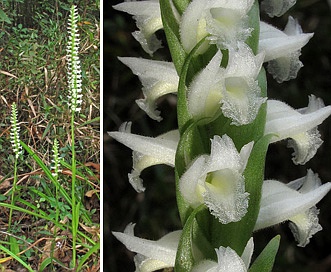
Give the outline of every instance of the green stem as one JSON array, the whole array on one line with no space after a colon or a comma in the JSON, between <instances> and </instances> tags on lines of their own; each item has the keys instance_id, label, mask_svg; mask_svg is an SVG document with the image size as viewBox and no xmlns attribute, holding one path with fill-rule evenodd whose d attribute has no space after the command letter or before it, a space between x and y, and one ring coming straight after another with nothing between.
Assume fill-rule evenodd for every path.
<instances>
[{"instance_id":1,"label":"green stem","mask_svg":"<svg viewBox=\"0 0 331 272\"><path fill-rule=\"evenodd\" d=\"M71 141L72 161L72 187L71 191L72 203L72 254L73 254L72 258L72 262L75 268L76 264L76 243L78 224L78 220L76 212L77 212L76 207L76 197L75 193L76 181L76 168L75 149L74 128L74 111L72 111L71 120Z\"/></svg>"},{"instance_id":2,"label":"green stem","mask_svg":"<svg viewBox=\"0 0 331 272\"><path fill-rule=\"evenodd\" d=\"M11 193L11 204L13 207L14 203L14 198L16 189L17 177L17 164L18 160L15 155L14 168L14 178L13 185ZM12 214L13 210L11 207L9 215L8 228L8 233L10 230L12 218Z\"/></svg>"}]
</instances>

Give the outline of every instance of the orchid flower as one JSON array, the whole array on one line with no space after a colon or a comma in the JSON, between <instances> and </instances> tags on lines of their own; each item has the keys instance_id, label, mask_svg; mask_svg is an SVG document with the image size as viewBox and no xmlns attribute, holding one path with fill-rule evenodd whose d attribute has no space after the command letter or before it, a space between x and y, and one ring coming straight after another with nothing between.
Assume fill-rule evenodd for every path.
<instances>
[{"instance_id":1,"label":"orchid flower","mask_svg":"<svg viewBox=\"0 0 331 272\"><path fill-rule=\"evenodd\" d=\"M248 271L249 266L253 252L254 245L252 237L248 242L241 257L232 249L230 247L226 247L220 246L219 249L215 249L217 254L218 262L213 261L209 260L204 260L197 264L192 270L192 272L202 272L200 271L209 272L244 272Z\"/></svg>"},{"instance_id":2,"label":"orchid flower","mask_svg":"<svg viewBox=\"0 0 331 272\"><path fill-rule=\"evenodd\" d=\"M238 221L246 214L248 205L248 194L245 190L245 179L242 174L246 166L251 150L253 146L253 142L244 145L239 154L231 138L226 135L222 137L216 135L211 141L211 154L197 157L182 176L179 182L179 189L185 199L192 207L196 207L203 203L208 207L210 211L221 223L225 224Z\"/></svg>"},{"instance_id":3,"label":"orchid flower","mask_svg":"<svg viewBox=\"0 0 331 272\"><path fill-rule=\"evenodd\" d=\"M176 71L173 63L169 62L151 60L139 58L123 57L119 58L119 60L129 67L135 75L139 77L143 85L144 99L135 100L140 108L146 112L148 116L157 121L161 121L160 112L156 110L156 100L160 97L167 94L177 92L179 78Z\"/></svg>"},{"instance_id":4,"label":"orchid flower","mask_svg":"<svg viewBox=\"0 0 331 272\"><path fill-rule=\"evenodd\" d=\"M273 225L281 223L287 220L291 221L290 227L299 246L304 246L308 244L310 239L314 234L322 229L318 222L318 211L315 206L331 189L331 182L321 185L320 178L310 170L308 170L307 175L304 177L285 184L275 180L267 180L263 183L261 203L260 209L257 221L255 226L255 230L266 228Z\"/></svg>"},{"instance_id":5,"label":"orchid flower","mask_svg":"<svg viewBox=\"0 0 331 272\"><path fill-rule=\"evenodd\" d=\"M175 163L175 154L179 138L179 133L177 129L158 136L156 138L140 136L141 135L131 134L131 122L121 124L119 131L108 132L109 135L115 139L133 150L133 171L128 175L130 183L137 192L142 192L145 190L142 179L140 177L140 173L146 168L154 165L165 164L174 167Z\"/></svg>"},{"instance_id":6,"label":"orchid flower","mask_svg":"<svg viewBox=\"0 0 331 272\"><path fill-rule=\"evenodd\" d=\"M308 43L308 42L313 35L313 33L302 33L302 29L296 20L289 16L288 22L283 32L282 31L270 25L260 21L259 52L265 52L265 57L264 62L268 62L268 70L279 83L295 78L299 70L303 65L299 59L301 48Z\"/></svg>"},{"instance_id":7,"label":"orchid flower","mask_svg":"<svg viewBox=\"0 0 331 272\"><path fill-rule=\"evenodd\" d=\"M296 1L297 0L263 0L261 4L261 9L265 11L270 17L274 17L275 16L279 17L281 16L286 12L293 6L295 5Z\"/></svg>"},{"instance_id":8,"label":"orchid flower","mask_svg":"<svg viewBox=\"0 0 331 272\"><path fill-rule=\"evenodd\" d=\"M121 242L131 251L138 253L134 258L135 265L136 267L136 271L142 271L147 272L154 271L165 268L169 268L174 267L177 249L181 232L180 230L169 233L157 241L153 241L140 238L134 236L134 228L135 224L130 223L126 228L123 233L119 232L113 232L113 235Z\"/></svg>"},{"instance_id":9,"label":"orchid flower","mask_svg":"<svg viewBox=\"0 0 331 272\"><path fill-rule=\"evenodd\" d=\"M193 0L189 5L183 15L180 22L180 28L181 40L185 51L189 53L194 48L197 43L207 36L211 43L215 43L221 48L227 48L237 44L238 41L244 42L251 32L253 30L247 27L247 14L253 4L254 0L244 0L236 1L216 0L212 1L208 0ZM206 41L198 53L203 53L208 46L208 41Z\"/></svg>"},{"instance_id":10,"label":"orchid flower","mask_svg":"<svg viewBox=\"0 0 331 272\"><path fill-rule=\"evenodd\" d=\"M137 26L139 30L132 33L135 39L140 43L142 47L148 54L152 55L157 49L161 48L161 42L157 38L155 34L158 30L162 29L163 27L161 16L160 5L158 0L148 0L146 1L128 2L124 2L113 6L114 9L125 12L131 14L136 21Z\"/></svg>"},{"instance_id":11,"label":"orchid flower","mask_svg":"<svg viewBox=\"0 0 331 272\"><path fill-rule=\"evenodd\" d=\"M251 123L255 118L262 103L267 100L261 96L261 91L256 79L261 67L263 60L263 54L254 55L251 49L245 43L238 43L238 50L230 48L228 64L226 68L219 67L223 56L220 50L218 51L207 66L193 79L188 91L188 107L189 111L193 117L198 118L208 117L212 118L221 108L223 115L231 119L233 125L242 125Z\"/></svg>"},{"instance_id":12,"label":"orchid flower","mask_svg":"<svg viewBox=\"0 0 331 272\"><path fill-rule=\"evenodd\" d=\"M287 138L291 138L288 145L294 149L293 160L295 164L304 164L312 158L316 154L317 150L323 142L320 138L320 135L316 127L323 122L331 113L331 106L325 107L323 101L312 94L309 98L309 103L307 108L296 110L289 106L285 103L280 101L272 100L267 100L267 117L264 135L273 134L274 136L271 140L271 142L279 141Z\"/></svg>"}]
</instances>

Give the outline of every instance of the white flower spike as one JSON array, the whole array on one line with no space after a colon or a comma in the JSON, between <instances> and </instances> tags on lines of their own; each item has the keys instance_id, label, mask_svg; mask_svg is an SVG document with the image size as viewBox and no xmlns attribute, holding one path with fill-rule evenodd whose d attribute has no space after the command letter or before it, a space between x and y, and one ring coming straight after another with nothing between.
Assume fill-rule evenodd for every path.
<instances>
[{"instance_id":1,"label":"white flower spike","mask_svg":"<svg viewBox=\"0 0 331 272\"><path fill-rule=\"evenodd\" d=\"M209 260L204 260L197 264L192 270L192 272L203 272L201 271L208 272L247 272L248 270L251 259L253 252L254 247L253 238L251 238L248 242L243 253L241 257L233 250L229 247L224 247L220 246L219 249L215 249L217 254L218 262L213 261Z\"/></svg>"},{"instance_id":2,"label":"white flower spike","mask_svg":"<svg viewBox=\"0 0 331 272\"><path fill-rule=\"evenodd\" d=\"M160 112L156 108L156 100L162 96L168 94L177 92L179 79L174 64L170 62L150 60L141 58L124 57L120 57L119 60L131 69L133 73L139 77L143 85L143 89L144 99L135 100L139 107L147 113L149 117L157 121L161 121Z\"/></svg>"},{"instance_id":3,"label":"white flower spike","mask_svg":"<svg viewBox=\"0 0 331 272\"><path fill-rule=\"evenodd\" d=\"M265 57L264 62L268 62L268 70L279 83L295 78L299 70L303 65L299 58L301 52L301 48L306 45L313 35L313 33L302 33L302 29L296 20L289 16L288 22L283 32L282 31L266 23L262 22L260 24L259 52L265 52Z\"/></svg>"},{"instance_id":4,"label":"white flower spike","mask_svg":"<svg viewBox=\"0 0 331 272\"><path fill-rule=\"evenodd\" d=\"M274 17L275 16L279 17L281 16L286 12L293 6L295 5L296 1L297 0L263 0L261 4L261 9L267 13L270 17Z\"/></svg>"},{"instance_id":5,"label":"white flower spike","mask_svg":"<svg viewBox=\"0 0 331 272\"><path fill-rule=\"evenodd\" d=\"M310 239L314 234L322 229L318 222L318 211L315 206L331 189L331 182L321 185L320 178L309 169L307 175L304 177L286 184L275 180L267 180L263 183L261 203L260 209L257 221L255 226L255 230L266 228L283 222L287 220L291 221L290 227L299 246L304 246L308 244Z\"/></svg>"},{"instance_id":6,"label":"white flower spike","mask_svg":"<svg viewBox=\"0 0 331 272\"><path fill-rule=\"evenodd\" d=\"M130 223L126 228L123 233L119 232L113 232L113 235L127 247L131 251L138 253L134 258L134 260L136 267L136 271L140 271L149 272L159 270L161 269L174 267L175 263L176 254L181 232L180 230L169 233L157 241L153 241L140 238L134 236L134 228L135 224Z\"/></svg>"},{"instance_id":7,"label":"white flower spike","mask_svg":"<svg viewBox=\"0 0 331 272\"><path fill-rule=\"evenodd\" d=\"M175 155L179 139L179 134L178 130L174 130L161 135L155 138L142 136L134 134L131 134L131 122L125 123L120 127L119 131L108 132L109 135L115 139L133 150L133 168L132 173L128 174L129 180L134 189L139 193L145 190L142 179L140 177L140 173L146 168L154 165L165 164L174 167L175 163Z\"/></svg>"},{"instance_id":8,"label":"white flower spike","mask_svg":"<svg viewBox=\"0 0 331 272\"><path fill-rule=\"evenodd\" d=\"M219 67L223 56L219 50L210 62L193 80L188 91L188 108L191 115L195 118L200 118L207 117L212 118L218 113L221 107L223 115L231 119L234 125L241 125L248 124L254 121L261 105L267 100L261 96L261 91L256 79L262 65L264 55L262 54L255 56L249 47L243 43L238 43L238 50L229 48L229 60L226 68Z\"/></svg>"},{"instance_id":9,"label":"white flower spike","mask_svg":"<svg viewBox=\"0 0 331 272\"><path fill-rule=\"evenodd\" d=\"M288 145L294 149L293 160L295 164L304 164L314 156L323 142L320 138L320 135L316 127L323 122L331 113L331 106L325 107L323 101L312 94L309 98L309 102L308 107L297 110L294 109L283 102L275 100L267 100L267 117L264 135L274 134L274 136L271 140L271 142L279 141L287 138L291 138Z\"/></svg>"},{"instance_id":10,"label":"white flower spike","mask_svg":"<svg viewBox=\"0 0 331 272\"><path fill-rule=\"evenodd\" d=\"M192 207L196 207L203 203L208 207L210 211L221 223L226 224L230 222L237 222L246 214L248 205L248 194L245 190L245 181L242 174L246 166L251 150L253 146L253 142L247 144L238 152L231 138L226 135L222 137L216 135L211 141L211 155L202 155L198 157L181 177L179 183L179 189L185 199Z\"/></svg>"},{"instance_id":11,"label":"white flower spike","mask_svg":"<svg viewBox=\"0 0 331 272\"><path fill-rule=\"evenodd\" d=\"M207 36L210 43L217 44L218 47L223 49L226 48L236 46L238 41L244 42L253 30L247 27L247 13L251 8L254 1L250 0L229 1L223 0L193 0L189 5L181 18L180 27L181 40L185 51L189 53L194 48L197 43ZM203 45L197 53L203 53L208 47L208 41Z\"/></svg>"},{"instance_id":12,"label":"white flower spike","mask_svg":"<svg viewBox=\"0 0 331 272\"><path fill-rule=\"evenodd\" d=\"M156 38L155 32L163 28L161 16L160 5L158 0L148 0L146 1L128 2L124 2L113 6L114 9L125 12L131 14L136 21L137 26L139 30L132 33L135 39L140 43L142 47L147 53L151 55L158 49L162 47L160 41Z\"/></svg>"}]
</instances>

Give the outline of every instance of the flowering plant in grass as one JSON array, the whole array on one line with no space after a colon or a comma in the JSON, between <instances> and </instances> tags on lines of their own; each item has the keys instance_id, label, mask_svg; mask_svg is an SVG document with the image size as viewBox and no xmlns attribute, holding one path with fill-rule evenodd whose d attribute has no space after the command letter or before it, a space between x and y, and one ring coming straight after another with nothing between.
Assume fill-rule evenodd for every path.
<instances>
[{"instance_id":1,"label":"flowering plant in grass","mask_svg":"<svg viewBox=\"0 0 331 272\"><path fill-rule=\"evenodd\" d=\"M254 232L287 221L299 246L306 246L315 233L323 229L318 221L318 211L316 204L331 190L331 183L322 184L316 173L309 169L306 176L287 183L275 180L264 180L265 159L269 144L288 139L288 146L294 149L293 163L303 165L313 157L323 142L317 128L331 113L331 106L325 106L321 98L310 95L308 107L297 110L283 102L268 98L266 76L263 63L278 83L296 78L299 69L303 66L299 58L302 48L312 37L313 33L303 33L298 21L290 16L284 31L259 20L260 7L258 1L250 0L227 1L223 0L151 0L135 2L126 2L116 5L115 9L134 15L139 30L132 34L141 44L144 50L151 55L161 46L154 32L164 28L173 63L120 56L119 60L129 67L142 81L144 98L135 102L154 120L162 121L162 113L157 110L157 98L170 93L177 93L177 111L178 129L152 138L131 133L131 122L124 123L118 131L109 132L110 136L133 150L133 170L128 176L131 184L139 194L145 190L140 174L145 168L159 164L166 164L174 167L176 182L175 186L178 210L183 229L168 234L155 242L134 236L134 224L129 224L123 233L117 232L112 233L130 250L136 252L135 263L137 271L151 271L173 267L177 271L271 271L278 251L280 236L273 238L252 262L254 243L252 236ZM272 17L282 15L296 2L287 0L279 1L263 0L260 9Z\"/></svg>"}]
</instances>

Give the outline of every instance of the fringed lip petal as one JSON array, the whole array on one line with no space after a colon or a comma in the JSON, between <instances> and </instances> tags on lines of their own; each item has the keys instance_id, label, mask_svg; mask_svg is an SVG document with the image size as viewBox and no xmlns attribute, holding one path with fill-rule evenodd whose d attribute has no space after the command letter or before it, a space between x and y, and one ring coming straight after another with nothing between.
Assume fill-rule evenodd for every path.
<instances>
[{"instance_id":1,"label":"fringed lip petal","mask_svg":"<svg viewBox=\"0 0 331 272\"><path fill-rule=\"evenodd\" d=\"M274 180L267 180L263 182L262 195L260 210L254 230L257 230L269 227L273 225L281 223L287 220L292 221L291 229L300 246L304 246L309 243L311 236L321 229L320 225L318 224L316 204L331 190L331 183L326 183L319 186L320 182L319 177L309 170L306 177L287 184Z\"/></svg>"},{"instance_id":2,"label":"fringed lip petal","mask_svg":"<svg viewBox=\"0 0 331 272\"><path fill-rule=\"evenodd\" d=\"M146 112L151 118L158 121L162 120L160 113L156 108L156 103L157 99L163 96L168 94L177 92L179 79L174 64L170 62L150 60L141 58L125 57L119 57L119 60L131 69L134 74L138 76L143 86L143 90L144 98L142 99L136 100L136 102L140 108Z\"/></svg>"},{"instance_id":3,"label":"fringed lip petal","mask_svg":"<svg viewBox=\"0 0 331 272\"><path fill-rule=\"evenodd\" d=\"M150 1L124 2L113 6L114 9L131 14L136 21L137 26L140 30L133 33L134 38L140 43L142 47L148 54L152 55L155 51L161 47L161 42L155 37L155 32L163 28L161 16L160 5L158 0L148 0Z\"/></svg>"},{"instance_id":4,"label":"fringed lip petal","mask_svg":"<svg viewBox=\"0 0 331 272\"><path fill-rule=\"evenodd\" d=\"M121 242L131 251L138 253L137 258L135 258L136 268L141 269L143 265L145 269L144 271L154 271L163 268L169 267L174 267L175 263L176 254L181 232L180 230L169 233L157 241L153 241L136 237L133 232L135 224L130 223L125 229L124 233L118 232L113 232L113 235Z\"/></svg>"},{"instance_id":5,"label":"fringed lip petal","mask_svg":"<svg viewBox=\"0 0 331 272\"><path fill-rule=\"evenodd\" d=\"M261 22L260 25L259 52L265 52L265 62L268 62L267 70L274 78L279 83L295 78L299 70L303 65L299 59L301 53L301 49L310 39L313 35L312 33L304 34L300 26L296 20L289 16L288 22L283 32L274 27L265 23Z\"/></svg>"},{"instance_id":6,"label":"fringed lip petal","mask_svg":"<svg viewBox=\"0 0 331 272\"><path fill-rule=\"evenodd\" d=\"M254 55L250 48L245 43L238 43L236 48L229 49L229 59L227 67L225 69L219 66L222 60L222 55L221 50L217 52L209 63L193 80L188 89L188 109L193 118L212 118L221 112L225 116L231 119L233 124L238 126L250 123L254 121L261 105L267 100L261 96L261 90L257 82L256 78L261 68L263 60L263 54Z\"/></svg>"},{"instance_id":7,"label":"fringed lip petal","mask_svg":"<svg viewBox=\"0 0 331 272\"><path fill-rule=\"evenodd\" d=\"M202 155L196 158L181 177L179 183L179 187L182 194L185 199L191 206L196 207L203 203L208 207L210 211L218 220L224 224L238 221L246 214L248 205L248 198L249 194L245 191L245 187L244 178L242 174L244 170L253 145L253 141L242 148L242 152L238 153L231 139L226 134L222 137L216 136L212 139L210 155Z\"/></svg>"},{"instance_id":8,"label":"fringed lip petal","mask_svg":"<svg viewBox=\"0 0 331 272\"><path fill-rule=\"evenodd\" d=\"M293 159L296 164L303 164L310 160L315 154L317 150L323 142L320 138L317 127L320 124L331 114L331 106L324 107L324 105L322 101L314 96L310 96L309 100L309 104L307 108L296 110L289 106L284 102L273 100L268 100L267 105L267 120L265 128L265 135L270 134L274 135L270 142L276 142L290 137L289 147L294 147L294 157Z\"/></svg>"},{"instance_id":9,"label":"fringed lip petal","mask_svg":"<svg viewBox=\"0 0 331 272\"><path fill-rule=\"evenodd\" d=\"M209 260L204 260L200 262L193 268L192 272L199 272L203 271L210 272L247 272L249 267L254 248L253 237L248 242L241 257L232 249L230 247L226 247L221 246L217 249L215 249L217 256L218 260L217 262Z\"/></svg>"}]
</instances>

